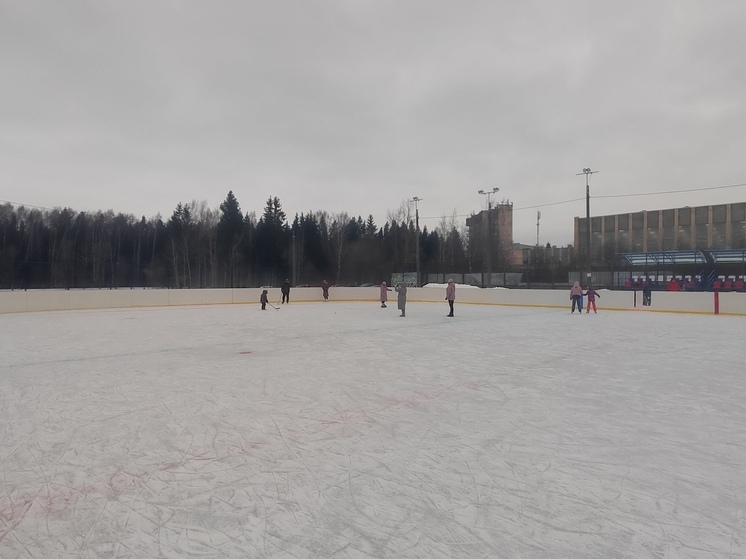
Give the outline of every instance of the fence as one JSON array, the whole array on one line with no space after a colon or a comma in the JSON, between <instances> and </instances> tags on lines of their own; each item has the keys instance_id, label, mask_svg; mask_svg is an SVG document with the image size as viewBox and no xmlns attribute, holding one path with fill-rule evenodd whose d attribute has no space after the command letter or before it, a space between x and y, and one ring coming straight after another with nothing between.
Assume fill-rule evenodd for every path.
<instances>
[{"instance_id":1,"label":"fence","mask_svg":"<svg viewBox=\"0 0 746 559\"><path fill-rule=\"evenodd\" d=\"M193 289L49 290L9 291L0 292L0 314L18 312L64 310L73 310L219 304L259 304L260 288L236 288L232 289ZM746 315L746 293L678 292L658 292L653 295L651 307L644 307L645 311L654 311ZM482 289L457 286L456 300L460 304L473 304L542 307L569 309L569 290L513 289ZM632 290L612 291L603 289L601 293L600 310L630 310L641 309L641 299ZM330 289L330 300L335 301L377 302L380 292L378 286L366 287L334 287ZM445 291L443 287L408 289L408 302L443 302ZM291 294L292 303L322 302L322 288L293 288ZM270 301L280 301L280 288L269 288Z\"/></svg>"}]
</instances>

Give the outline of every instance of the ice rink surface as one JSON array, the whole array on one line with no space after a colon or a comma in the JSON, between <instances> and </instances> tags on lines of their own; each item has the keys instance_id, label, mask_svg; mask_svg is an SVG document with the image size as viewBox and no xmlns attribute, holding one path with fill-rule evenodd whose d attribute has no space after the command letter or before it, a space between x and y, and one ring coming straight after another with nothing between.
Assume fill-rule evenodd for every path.
<instances>
[{"instance_id":1,"label":"ice rink surface","mask_svg":"<svg viewBox=\"0 0 746 559\"><path fill-rule=\"evenodd\" d=\"M598 315L570 314L569 310L458 305L455 318L446 318L447 304L409 304L406 318L399 318L395 300L384 310L375 303L305 303L262 311L254 305L0 314L0 558L18 558L462 558L704 558L746 558L746 318L642 312L604 312L602 299Z\"/></svg>"}]
</instances>

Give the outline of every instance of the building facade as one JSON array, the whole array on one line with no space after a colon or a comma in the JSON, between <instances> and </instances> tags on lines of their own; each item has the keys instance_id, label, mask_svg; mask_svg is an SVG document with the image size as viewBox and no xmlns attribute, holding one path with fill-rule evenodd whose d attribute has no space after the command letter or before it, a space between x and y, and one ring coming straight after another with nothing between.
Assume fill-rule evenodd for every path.
<instances>
[{"instance_id":1,"label":"building facade","mask_svg":"<svg viewBox=\"0 0 746 559\"><path fill-rule=\"evenodd\" d=\"M746 249L746 203L738 203L636 212L594 217L590 217L591 237L591 257L595 261L612 259L616 253L637 252L655 252L699 249L704 250ZM576 251L581 255L587 254L588 218L574 217L574 236Z\"/></svg>"},{"instance_id":2,"label":"building facade","mask_svg":"<svg viewBox=\"0 0 746 559\"><path fill-rule=\"evenodd\" d=\"M467 218L466 223L469 233L470 244L473 243L475 257L476 256L484 261L489 250L492 264L494 270L501 270L511 262L513 258L513 204L509 202L502 202L497 204L490 210L483 210Z\"/></svg>"}]
</instances>

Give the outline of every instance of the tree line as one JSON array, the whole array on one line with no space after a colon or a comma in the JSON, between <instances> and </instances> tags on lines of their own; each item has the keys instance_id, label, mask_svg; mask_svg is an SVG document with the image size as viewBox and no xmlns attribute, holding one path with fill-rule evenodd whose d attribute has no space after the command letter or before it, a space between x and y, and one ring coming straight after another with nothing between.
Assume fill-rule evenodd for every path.
<instances>
[{"instance_id":1,"label":"tree line","mask_svg":"<svg viewBox=\"0 0 746 559\"><path fill-rule=\"evenodd\" d=\"M0 289L80 288L215 288L278 285L287 277L295 285L317 285L324 279L336 285L378 284L396 272L415 272L418 243L421 274L467 272L481 265L476 251L469 249L468 234L457 226L456 219L443 217L437 227L431 231L424 227L417 232L409 201L389 213L386 223L379 228L370 214L366 219L321 211L298 214L289 222L278 197L269 197L259 219L254 211L243 213L234 193L230 190L218 209L211 209L205 201L178 204L167 222L159 216L149 219L111 211L76 212L68 208L47 210L7 204L0 205Z\"/></svg>"}]
</instances>

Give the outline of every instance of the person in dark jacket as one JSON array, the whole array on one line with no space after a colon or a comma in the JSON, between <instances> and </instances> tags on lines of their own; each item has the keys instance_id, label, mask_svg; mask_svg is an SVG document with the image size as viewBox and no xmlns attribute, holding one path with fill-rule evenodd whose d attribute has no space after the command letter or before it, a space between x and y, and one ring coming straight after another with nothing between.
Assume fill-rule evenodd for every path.
<instances>
[{"instance_id":1,"label":"person in dark jacket","mask_svg":"<svg viewBox=\"0 0 746 559\"><path fill-rule=\"evenodd\" d=\"M400 317L405 317L405 311L407 291L407 285L400 283L396 285L395 290L398 294L397 296L398 308L401 312Z\"/></svg>"},{"instance_id":2,"label":"person in dark jacket","mask_svg":"<svg viewBox=\"0 0 746 559\"><path fill-rule=\"evenodd\" d=\"M324 302L328 302L329 298L329 285L327 281L328 280L323 280L321 287L322 287L322 293Z\"/></svg>"},{"instance_id":3,"label":"person in dark jacket","mask_svg":"<svg viewBox=\"0 0 746 559\"><path fill-rule=\"evenodd\" d=\"M642 301L643 306L651 306L652 287L650 282L648 281L643 288L642 292L643 298L643 303Z\"/></svg>"},{"instance_id":4,"label":"person in dark jacket","mask_svg":"<svg viewBox=\"0 0 746 559\"><path fill-rule=\"evenodd\" d=\"M261 310L266 310L266 305L268 302L268 292L265 288L261 293L260 300L261 306Z\"/></svg>"},{"instance_id":5,"label":"person in dark jacket","mask_svg":"<svg viewBox=\"0 0 746 559\"><path fill-rule=\"evenodd\" d=\"M290 287L290 283L288 279L287 280L286 278L281 287L282 299L282 304L287 303L289 304Z\"/></svg>"}]
</instances>

